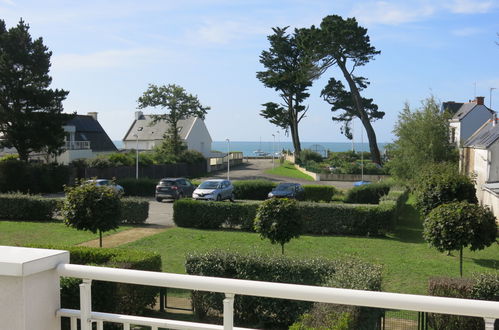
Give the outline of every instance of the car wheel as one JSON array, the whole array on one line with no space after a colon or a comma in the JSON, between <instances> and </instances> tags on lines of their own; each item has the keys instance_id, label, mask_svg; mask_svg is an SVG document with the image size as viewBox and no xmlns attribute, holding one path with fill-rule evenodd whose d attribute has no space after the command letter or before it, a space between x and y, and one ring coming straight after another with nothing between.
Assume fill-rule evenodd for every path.
<instances>
[{"instance_id":1,"label":"car wheel","mask_svg":"<svg viewBox=\"0 0 499 330\"><path fill-rule=\"evenodd\" d=\"M217 195L216 200L217 201L221 201L221 195Z\"/></svg>"},{"instance_id":2,"label":"car wheel","mask_svg":"<svg viewBox=\"0 0 499 330\"><path fill-rule=\"evenodd\" d=\"M156 197L156 201L158 202L162 202L162 198Z\"/></svg>"},{"instance_id":3,"label":"car wheel","mask_svg":"<svg viewBox=\"0 0 499 330\"><path fill-rule=\"evenodd\" d=\"M234 193L231 193L230 200L231 202L235 202L235 197Z\"/></svg>"}]
</instances>

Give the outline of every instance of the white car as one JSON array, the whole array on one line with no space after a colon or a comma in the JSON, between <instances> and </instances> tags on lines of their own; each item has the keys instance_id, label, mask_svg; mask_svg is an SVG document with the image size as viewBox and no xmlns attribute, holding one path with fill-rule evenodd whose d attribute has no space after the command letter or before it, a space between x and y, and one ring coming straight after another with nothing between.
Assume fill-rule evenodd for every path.
<instances>
[{"instance_id":1,"label":"white car","mask_svg":"<svg viewBox=\"0 0 499 330\"><path fill-rule=\"evenodd\" d=\"M112 188L117 192L122 193L124 193L124 188L120 185L114 183L110 180L106 179L96 179L94 180L87 180L86 183L90 184L92 183L96 185L97 186L108 186Z\"/></svg>"},{"instance_id":2,"label":"white car","mask_svg":"<svg viewBox=\"0 0 499 330\"><path fill-rule=\"evenodd\" d=\"M219 201L227 199L234 201L235 197L233 191L233 185L229 180L217 179L215 180L208 180L204 182L195 189L192 195L192 198L198 200L208 200Z\"/></svg>"}]
</instances>

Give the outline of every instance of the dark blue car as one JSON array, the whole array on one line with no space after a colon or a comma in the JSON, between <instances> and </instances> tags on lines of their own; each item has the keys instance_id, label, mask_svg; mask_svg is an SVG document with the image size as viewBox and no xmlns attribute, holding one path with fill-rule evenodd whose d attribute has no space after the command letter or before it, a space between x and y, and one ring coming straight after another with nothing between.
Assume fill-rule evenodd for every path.
<instances>
[{"instance_id":1,"label":"dark blue car","mask_svg":"<svg viewBox=\"0 0 499 330\"><path fill-rule=\"evenodd\" d=\"M281 183L273 189L268 195L268 198L291 198L300 200L303 199L304 189L299 183Z\"/></svg>"}]
</instances>

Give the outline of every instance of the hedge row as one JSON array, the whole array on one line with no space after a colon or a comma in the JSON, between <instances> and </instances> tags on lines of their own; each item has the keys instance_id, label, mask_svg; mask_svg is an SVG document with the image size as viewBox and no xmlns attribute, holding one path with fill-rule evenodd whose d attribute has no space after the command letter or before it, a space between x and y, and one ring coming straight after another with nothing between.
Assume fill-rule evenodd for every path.
<instances>
[{"instance_id":1,"label":"hedge row","mask_svg":"<svg viewBox=\"0 0 499 330\"><path fill-rule=\"evenodd\" d=\"M430 278L428 291L429 295L437 296L494 301L499 301L499 274L495 273L488 274L476 274L471 278ZM430 313L428 316L429 325L434 329L449 330L463 330L484 329L484 322L483 318L473 317L468 317L444 314L436 314ZM499 330L499 320L496 320L494 329Z\"/></svg>"},{"instance_id":2,"label":"hedge row","mask_svg":"<svg viewBox=\"0 0 499 330\"><path fill-rule=\"evenodd\" d=\"M331 186L313 185L304 185L304 201L323 202L330 202L334 195L338 193L338 191L335 187Z\"/></svg>"},{"instance_id":3,"label":"hedge row","mask_svg":"<svg viewBox=\"0 0 499 330\"><path fill-rule=\"evenodd\" d=\"M252 254L248 255L221 251L214 251L209 253L188 255L186 259L186 273L193 275L211 276L229 278L320 286L326 283L339 284L347 271L351 283L360 283L362 289L379 291L381 287L381 273L379 267L363 262L355 260L332 260L315 258L311 259L301 259ZM260 328L281 328L286 327L299 320L300 316L312 307L314 303L240 295L236 295L234 306L234 315L236 322L240 325L248 325ZM192 295L192 302L196 315L202 319L209 315L222 315L224 294L195 291Z\"/></svg>"},{"instance_id":4,"label":"hedge row","mask_svg":"<svg viewBox=\"0 0 499 330\"><path fill-rule=\"evenodd\" d=\"M352 189L348 190L344 199L344 203L369 204L378 204L382 196L387 195L390 190L390 183L379 182L381 183L372 183L364 185L353 187Z\"/></svg>"},{"instance_id":5,"label":"hedge row","mask_svg":"<svg viewBox=\"0 0 499 330\"><path fill-rule=\"evenodd\" d=\"M63 185L68 184L70 175L70 169L67 165L47 164L33 164L17 160L10 159L8 160L0 161L0 192L4 193L9 192L19 192L35 194L40 193L53 193L63 191Z\"/></svg>"},{"instance_id":6,"label":"hedge row","mask_svg":"<svg viewBox=\"0 0 499 330\"><path fill-rule=\"evenodd\" d=\"M46 198L36 195L29 195L18 193L13 193L9 194L0 194L0 220L40 221L51 221L60 210L62 198ZM135 224L144 223L148 217L149 207L149 202L145 199L126 197L121 199L122 203L122 223Z\"/></svg>"},{"instance_id":7,"label":"hedge row","mask_svg":"<svg viewBox=\"0 0 499 330\"><path fill-rule=\"evenodd\" d=\"M100 312L115 313L133 315L142 315L145 311L147 307L154 305L158 289L154 287L134 285L120 283L96 281L92 281L92 308ZM70 252L70 263L74 264L89 265L96 265L106 267L153 271L161 272L162 267L161 260L161 256L155 253L132 250L67 246L36 246L39 247L53 249L66 250ZM63 277L61 280L61 308L79 309L79 286L81 279Z\"/></svg>"},{"instance_id":8,"label":"hedge row","mask_svg":"<svg viewBox=\"0 0 499 330\"><path fill-rule=\"evenodd\" d=\"M49 221L53 218L58 209L58 199L48 198L44 198L40 196L28 195L17 193L12 193L8 194L0 194L0 219L5 220L39 221Z\"/></svg>"},{"instance_id":9,"label":"hedge row","mask_svg":"<svg viewBox=\"0 0 499 330\"><path fill-rule=\"evenodd\" d=\"M310 203L302 202L298 204L299 211L304 222L304 232L310 234L377 235L381 235L394 228L400 207L404 204L408 193L395 191L378 205L363 205L320 203ZM182 227L209 229L219 229L223 227L237 227L243 230L253 230L253 223L259 203L253 202L245 202L229 203L196 201L184 199L176 201L173 207L174 211L173 220L177 226Z\"/></svg>"}]
</instances>

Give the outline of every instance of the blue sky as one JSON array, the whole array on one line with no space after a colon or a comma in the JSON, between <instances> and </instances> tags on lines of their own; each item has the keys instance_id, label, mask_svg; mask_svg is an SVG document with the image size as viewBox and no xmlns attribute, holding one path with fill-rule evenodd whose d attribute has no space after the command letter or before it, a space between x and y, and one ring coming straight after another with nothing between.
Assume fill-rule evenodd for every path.
<instances>
[{"instance_id":1,"label":"blue sky","mask_svg":"<svg viewBox=\"0 0 499 330\"><path fill-rule=\"evenodd\" d=\"M5 20L8 27L15 26L21 17L30 24L32 37L43 37L45 43L53 53L52 66L53 87L69 90L70 94L64 104L65 112L98 112L101 124L113 140L121 140L132 122L137 105L136 101L149 84L179 84L189 92L198 96L202 104L212 107L205 120L213 140L254 141L269 141L278 129L259 115L262 103L280 100L275 92L264 87L255 77L255 73L263 69L259 61L261 51L268 48L267 36L275 26L308 27L313 24L318 25L323 17L332 14L357 18L361 25L368 28L372 43L381 53L376 59L357 71L370 79L371 85L363 94L372 98L387 115L373 124L380 143L393 141L393 126L406 101L414 107L431 94L441 101L468 101L476 95L485 97L488 106L490 87L499 87L499 39L499 2L488 0L331 1L307 0L269 1L232 0L136 1L38 1L0 0L0 18ZM337 71L329 71L323 79L315 82L308 100L309 112L299 126L302 141L347 142L340 132L340 125L331 121L331 113L327 104L319 97L320 91L330 76L340 77ZM499 89L493 92L492 108L499 109ZM360 121L355 123L355 140L360 141ZM149 113L161 113L150 108ZM287 140L280 131L281 140Z\"/></svg>"}]
</instances>

